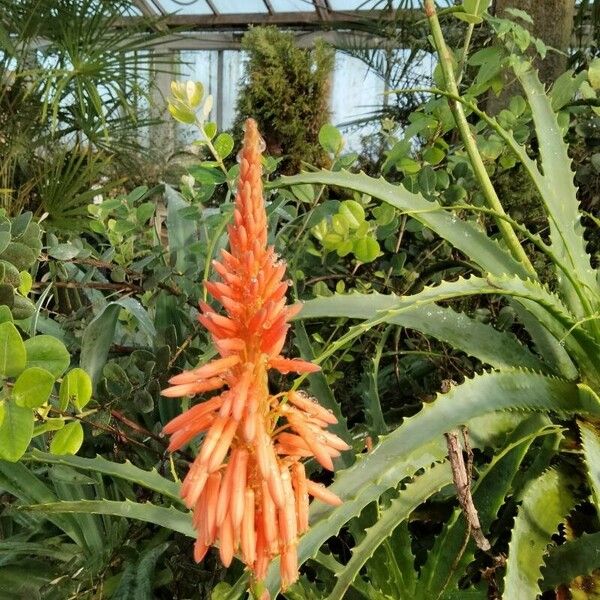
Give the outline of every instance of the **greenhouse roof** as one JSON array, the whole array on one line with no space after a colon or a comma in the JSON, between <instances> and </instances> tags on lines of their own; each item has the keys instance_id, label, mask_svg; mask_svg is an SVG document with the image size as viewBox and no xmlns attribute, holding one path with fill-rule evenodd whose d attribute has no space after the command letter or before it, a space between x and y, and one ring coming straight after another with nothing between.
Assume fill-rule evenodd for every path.
<instances>
[{"instance_id":1,"label":"greenhouse roof","mask_svg":"<svg viewBox=\"0 0 600 600\"><path fill-rule=\"evenodd\" d=\"M385 12L389 14L388 8L397 8L399 4L407 5L406 0L134 0L141 12L147 15L164 16L167 25L192 29L238 28L253 24L270 24L282 26L322 26L326 24L338 26L363 20L367 17L375 17Z\"/></svg>"}]
</instances>

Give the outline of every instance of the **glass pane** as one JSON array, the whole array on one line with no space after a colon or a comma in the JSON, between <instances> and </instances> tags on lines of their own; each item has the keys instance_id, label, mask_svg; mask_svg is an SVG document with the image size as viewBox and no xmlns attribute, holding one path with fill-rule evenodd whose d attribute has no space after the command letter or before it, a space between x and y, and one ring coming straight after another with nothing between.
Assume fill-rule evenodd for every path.
<instances>
[{"instance_id":1,"label":"glass pane","mask_svg":"<svg viewBox=\"0 0 600 600\"><path fill-rule=\"evenodd\" d=\"M224 14L249 13L267 13L267 8L262 0L213 0L216 7L219 12Z\"/></svg>"},{"instance_id":2,"label":"glass pane","mask_svg":"<svg viewBox=\"0 0 600 600\"><path fill-rule=\"evenodd\" d=\"M383 8L385 3L377 0L329 0L329 4L333 10L345 11L361 9L372 9L374 5L381 4L381 8Z\"/></svg>"},{"instance_id":3,"label":"glass pane","mask_svg":"<svg viewBox=\"0 0 600 600\"><path fill-rule=\"evenodd\" d=\"M271 4L275 12L309 12L314 11L314 4L309 0L271 0Z\"/></svg>"},{"instance_id":4,"label":"glass pane","mask_svg":"<svg viewBox=\"0 0 600 600\"><path fill-rule=\"evenodd\" d=\"M204 0L159 0L161 5L166 12L186 15L201 14L199 15L213 14L210 8Z\"/></svg>"},{"instance_id":5,"label":"glass pane","mask_svg":"<svg viewBox=\"0 0 600 600\"><path fill-rule=\"evenodd\" d=\"M382 79L361 60L341 52L336 52L331 99L331 119L334 124L343 127L347 150L359 151L361 147L361 138L366 135L375 131L378 127L378 123L373 121L366 124L354 122L363 120L382 108L383 103L384 83Z\"/></svg>"},{"instance_id":6,"label":"glass pane","mask_svg":"<svg viewBox=\"0 0 600 600\"><path fill-rule=\"evenodd\" d=\"M223 121L222 128L226 130L232 128L236 115L236 109L240 86L241 81L244 73L244 63L247 57L245 52L237 51L223 51L223 62L222 117Z\"/></svg>"}]
</instances>

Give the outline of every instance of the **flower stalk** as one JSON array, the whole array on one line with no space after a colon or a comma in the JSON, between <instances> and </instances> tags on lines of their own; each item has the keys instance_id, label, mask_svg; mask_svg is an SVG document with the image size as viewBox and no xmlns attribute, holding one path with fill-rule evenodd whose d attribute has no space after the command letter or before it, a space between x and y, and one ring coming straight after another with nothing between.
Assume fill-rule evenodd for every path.
<instances>
[{"instance_id":1,"label":"flower stalk","mask_svg":"<svg viewBox=\"0 0 600 600\"><path fill-rule=\"evenodd\" d=\"M200 367L172 377L163 394L168 397L192 396L220 390L218 394L194 406L168 423L163 431L171 436L168 450L175 451L204 433L199 452L183 482L181 493L185 503L194 512L193 523L198 535L194 552L195 561L201 561L210 547L218 543L221 560L228 567L236 553L252 572L255 582L263 581L271 559L280 554L282 586L287 587L298 578L297 537L307 530L309 495L335 506L342 501L319 484L308 479L301 459L314 457L325 469L333 470L333 459L350 447L326 428L337 421L334 415L302 392L291 391L271 395L268 378L269 370L285 373L310 373L319 370L318 366L306 361L282 356L290 319L301 310L301 305L286 305L288 282L283 280L286 266L267 243L267 221L262 188L261 156L264 145L253 120L247 120L243 147L239 156L240 172L232 224L228 228L230 247L213 266L220 280L204 282L206 290L224 309L223 314L201 301L199 321L210 333L220 357Z\"/></svg>"}]
</instances>

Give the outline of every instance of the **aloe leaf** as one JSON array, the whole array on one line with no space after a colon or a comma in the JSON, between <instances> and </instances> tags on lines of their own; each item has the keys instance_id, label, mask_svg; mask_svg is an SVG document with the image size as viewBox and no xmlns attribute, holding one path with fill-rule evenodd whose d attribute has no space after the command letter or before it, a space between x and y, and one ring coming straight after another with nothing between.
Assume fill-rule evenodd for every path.
<instances>
[{"instance_id":1,"label":"aloe leaf","mask_svg":"<svg viewBox=\"0 0 600 600\"><path fill-rule=\"evenodd\" d=\"M443 434L474 419L496 411L511 410L568 413L583 413L600 416L600 402L585 388L563 380L534 373L515 370L478 375L437 398L414 416L405 420L394 432L383 438L373 451L358 458L354 465L338 474L330 489L345 501L340 507L333 508L320 502L313 502L311 509L311 528L300 540L298 550L300 564L311 557L326 540L337 534L343 525L358 514L368 504L379 498L383 492L398 485L401 480L445 457L446 451ZM267 585L274 596L279 586L278 561L274 561L267 576ZM472 435L474 445L489 445L493 433L493 427L488 438L472 424L469 430L480 435Z\"/></svg>"},{"instance_id":2,"label":"aloe leaf","mask_svg":"<svg viewBox=\"0 0 600 600\"><path fill-rule=\"evenodd\" d=\"M526 307L513 300L510 304L514 309L519 319L531 337L535 348L540 355L544 358L545 363L557 374L569 380L574 380L579 378L579 372L568 353L558 339L553 336L539 321L537 317L526 309Z\"/></svg>"},{"instance_id":3,"label":"aloe leaf","mask_svg":"<svg viewBox=\"0 0 600 600\"><path fill-rule=\"evenodd\" d=\"M132 600L146 600L153 596L152 585L156 564L161 555L167 550L169 543L164 543L146 550L141 556L136 567L135 580L135 585Z\"/></svg>"},{"instance_id":4,"label":"aloe leaf","mask_svg":"<svg viewBox=\"0 0 600 600\"><path fill-rule=\"evenodd\" d=\"M15 463L10 463L6 461L0 461L0 489L14 496L24 503L40 503L54 502L59 499L54 492L47 486L21 462ZM85 540L76 518L71 515L52 515L48 519L81 547L85 547Z\"/></svg>"},{"instance_id":5,"label":"aloe leaf","mask_svg":"<svg viewBox=\"0 0 600 600\"><path fill-rule=\"evenodd\" d=\"M522 504L519 509L515 520L507 559L503 598L507 600L535 600L542 593L538 583L541 578L541 570L547 550L558 527L575 504L575 500L569 489L567 478L560 472L551 468L540 477L532 481L525 493Z\"/></svg>"},{"instance_id":6,"label":"aloe leaf","mask_svg":"<svg viewBox=\"0 0 600 600\"><path fill-rule=\"evenodd\" d=\"M368 366L365 369L361 386L361 394L364 400L364 412L366 419L366 423L368 430L377 440L380 435L387 433L388 429L382 409L379 393L379 374L381 358L388 338L393 328L389 325L381 335L377 343L374 354L370 359Z\"/></svg>"},{"instance_id":7,"label":"aloe leaf","mask_svg":"<svg viewBox=\"0 0 600 600\"><path fill-rule=\"evenodd\" d=\"M402 186L389 183L382 178L377 179L370 177L363 173L356 174L343 170L333 172L322 170L289 177L282 177L278 183L283 186L294 186L308 183L337 186L361 192L388 203L417 220L467 255L486 271L499 275L506 273L514 273L525 277L527 273L525 268L497 243L489 238L487 233L472 223L460 219L450 213L437 202L427 200L421 195L410 192Z\"/></svg>"},{"instance_id":8,"label":"aloe leaf","mask_svg":"<svg viewBox=\"0 0 600 600\"><path fill-rule=\"evenodd\" d=\"M574 174L571 168L572 161L568 154L568 149L557 121L556 115L537 75L532 68L520 68L515 71L522 85L530 106L536 129L543 175L537 170L528 169L545 205L550 225L550 237L554 251L560 259L565 261L575 273L585 288L587 296L597 308L598 287L595 273L591 266L589 257L586 251L576 188L574 184ZM570 307L573 311L578 301L570 282L564 277L558 280Z\"/></svg>"},{"instance_id":9,"label":"aloe leaf","mask_svg":"<svg viewBox=\"0 0 600 600\"><path fill-rule=\"evenodd\" d=\"M440 463L419 476L404 489L400 491L398 495L382 513L374 525L367 530L364 538L353 548L351 560L336 574L337 582L333 590L329 596L329 600L343 600L349 587L358 574L360 570L378 548L402 521L406 520L415 509L443 487L452 482L452 475L448 463Z\"/></svg>"},{"instance_id":10,"label":"aloe leaf","mask_svg":"<svg viewBox=\"0 0 600 600\"><path fill-rule=\"evenodd\" d=\"M600 436L595 426L591 423L579 422L579 427L589 483L592 491L592 496L597 510L600 514Z\"/></svg>"},{"instance_id":11,"label":"aloe leaf","mask_svg":"<svg viewBox=\"0 0 600 600\"><path fill-rule=\"evenodd\" d=\"M39 543L35 542L22 542L10 541L10 538L0 543L0 555L3 559L6 555L15 556L31 556L42 557L63 562L68 562L74 559L80 552L79 548L74 544L53 544L49 543L45 540Z\"/></svg>"},{"instance_id":12,"label":"aloe leaf","mask_svg":"<svg viewBox=\"0 0 600 600\"><path fill-rule=\"evenodd\" d=\"M492 462L483 469L473 487L473 499L478 512L483 531L487 532L509 491L523 459L536 437L544 432L545 428L553 426L548 416L537 414L523 420L507 440L507 444L502 452L496 451ZM457 507L452 518L437 538L421 571L417 588L417 598L424 600L436 600L457 589L458 582L474 555L474 543L470 539L465 547L468 534L466 522L462 510ZM448 561L448 556L454 557L452 561Z\"/></svg>"},{"instance_id":13,"label":"aloe leaf","mask_svg":"<svg viewBox=\"0 0 600 600\"><path fill-rule=\"evenodd\" d=\"M84 550L89 558L88 562L96 563L100 562L106 547L106 533L101 518L91 514L79 514L72 516L77 522L82 533L84 542ZM86 497L86 491L82 485L69 484L58 481L54 481L54 485L59 501L71 501Z\"/></svg>"},{"instance_id":14,"label":"aloe leaf","mask_svg":"<svg viewBox=\"0 0 600 600\"><path fill-rule=\"evenodd\" d=\"M158 525L193 538L197 537L192 524L191 513L180 511L174 508L158 506L151 503L137 503L126 500L122 501L104 500L82 500L80 501L64 501L25 505L18 508L26 511L39 512L50 515L60 513L76 513L108 515L134 519Z\"/></svg>"},{"instance_id":15,"label":"aloe leaf","mask_svg":"<svg viewBox=\"0 0 600 600\"><path fill-rule=\"evenodd\" d=\"M385 295L377 293L365 294L334 295L306 301L301 312L297 318L302 319L329 317L345 317L353 319L373 319L394 308L405 307L402 313L383 315L384 321L399 326L411 328L450 344L454 347L498 369L521 367L539 371L545 371L545 365L536 357L510 333L498 331L492 327L447 307L438 306L434 304L415 306L406 298L401 298L395 295Z\"/></svg>"},{"instance_id":16,"label":"aloe leaf","mask_svg":"<svg viewBox=\"0 0 600 600\"><path fill-rule=\"evenodd\" d=\"M567 542L550 551L545 561L545 565L542 570L543 576L543 590L549 590L555 588L562 584L567 584L577 577L590 574L600 566L600 532L590 534L585 534L578 538Z\"/></svg>"},{"instance_id":17,"label":"aloe leaf","mask_svg":"<svg viewBox=\"0 0 600 600\"><path fill-rule=\"evenodd\" d=\"M180 502L179 484L169 480L159 474L156 470L146 471L135 466L128 461L121 463L109 461L99 455L94 458L86 458L68 455L54 455L34 449L25 457L29 460L42 463L64 465L80 469L92 471L120 478L154 491L164 496Z\"/></svg>"},{"instance_id":18,"label":"aloe leaf","mask_svg":"<svg viewBox=\"0 0 600 600\"><path fill-rule=\"evenodd\" d=\"M497 294L529 301L530 310L551 334L562 342L576 357L589 379L593 381L598 381L600 346L584 331L576 327L575 317L568 312L558 297L550 293L540 284L531 280L526 280L513 276L497 277L489 275L485 278L471 277L467 279L461 278L451 282L445 281L436 286L424 288L420 293L411 296L398 298L396 306L387 306L387 314L380 313L373 322L382 322L422 306L430 307L434 303L468 296ZM320 299L314 301L318 307ZM330 348L334 348L336 344L332 344ZM385 299L386 295L379 298Z\"/></svg>"}]
</instances>

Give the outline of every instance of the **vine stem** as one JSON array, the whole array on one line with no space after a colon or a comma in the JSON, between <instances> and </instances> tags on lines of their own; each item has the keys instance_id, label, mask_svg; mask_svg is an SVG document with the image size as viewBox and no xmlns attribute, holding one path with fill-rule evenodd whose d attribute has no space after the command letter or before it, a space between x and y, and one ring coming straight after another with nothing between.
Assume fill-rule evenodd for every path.
<instances>
[{"instance_id":1,"label":"vine stem","mask_svg":"<svg viewBox=\"0 0 600 600\"><path fill-rule=\"evenodd\" d=\"M449 105L456 122L476 177L480 184L487 203L490 208L501 215L505 215L505 212L487 172L482 158L477 148L475 139L471 131L461 103L449 97ZM450 52L446 44L436 11L434 0L424 0L424 10L429 23L447 89L454 96L459 97L460 95L454 73ZM535 271L514 230L506 221L500 218L495 221L512 255L535 277Z\"/></svg>"}]
</instances>

